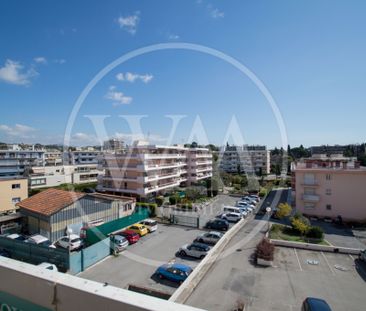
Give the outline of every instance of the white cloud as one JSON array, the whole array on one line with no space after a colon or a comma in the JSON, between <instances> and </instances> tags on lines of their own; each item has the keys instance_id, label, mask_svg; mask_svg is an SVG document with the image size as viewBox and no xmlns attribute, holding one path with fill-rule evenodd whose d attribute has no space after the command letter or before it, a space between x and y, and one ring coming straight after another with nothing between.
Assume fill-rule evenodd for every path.
<instances>
[{"instance_id":1,"label":"white cloud","mask_svg":"<svg viewBox=\"0 0 366 311\"><path fill-rule=\"evenodd\" d=\"M104 97L113 101L113 106L117 106L129 104L132 102L133 98L128 96L125 96L124 93L117 91L115 91L115 87L112 86L112 90L110 86L108 93Z\"/></svg>"},{"instance_id":2,"label":"white cloud","mask_svg":"<svg viewBox=\"0 0 366 311\"><path fill-rule=\"evenodd\" d=\"M213 5L209 4L207 5L207 9L211 17L215 19L219 18L223 18L225 14L223 13L225 12L221 11L217 8L213 7Z\"/></svg>"},{"instance_id":3,"label":"white cloud","mask_svg":"<svg viewBox=\"0 0 366 311\"><path fill-rule=\"evenodd\" d=\"M114 136L115 138L120 139L129 144L137 140L149 141L147 142L152 143L165 143L167 139L157 134L151 134L149 133L146 135L142 133L138 134L137 133L133 134L129 133L124 133L116 132Z\"/></svg>"},{"instance_id":4,"label":"white cloud","mask_svg":"<svg viewBox=\"0 0 366 311\"><path fill-rule=\"evenodd\" d=\"M126 74L120 73L119 72L116 76L116 79L119 81L127 81L132 83L136 81L136 80L140 80L145 83L146 83L150 82L153 78L153 75L149 74L142 74L144 75L128 72L124 73Z\"/></svg>"},{"instance_id":5,"label":"white cloud","mask_svg":"<svg viewBox=\"0 0 366 311\"><path fill-rule=\"evenodd\" d=\"M29 85L30 83L31 78L32 78L38 75L38 71L37 73L33 68L31 68L25 71L23 65L22 65L18 62L8 59L7 59L3 67L0 67L0 82L1 80L10 84L21 85Z\"/></svg>"},{"instance_id":6,"label":"white cloud","mask_svg":"<svg viewBox=\"0 0 366 311\"><path fill-rule=\"evenodd\" d=\"M168 39L171 40L177 40L181 37L179 35L175 34L168 34Z\"/></svg>"},{"instance_id":7,"label":"white cloud","mask_svg":"<svg viewBox=\"0 0 366 311\"><path fill-rule=\"evenodd\" d=\"M137 29L137 27L140 21L140 17L139 16L140 12L138 10L134 15L124 16L125 17L120 16L117 21L121 29L122 29L133 35L136 33Z\"/></svg>"},{"instance_id":8,"label":"white cloud","mask_svg":"<svg viewBox=\"0 0 366 311\"><path fill-rule=\"evenodd\" d=\"M100 143L98 139L95 135L91 134L83 133L84 132L79 132L72 135L70 140L72 144L83 145L96 145Z\"/></svg>"},{"instance_id":9,"label":"white cloud","mask_svg":"<svg viewBox=\"0 0 366 311\"><path fill-rule=\"evenodd\" d=\"M66 60L64 59L55 59L54 62L58 64L62 64L66 63Z\"/></svg>"},{"instance_id":10,"label":"white cloud","mask_svg":"<svg viewBox=\"0 0 366 311\"><path fill-rule=\"evenodd\" d=\"M10 126L2 124L0 126L0 131L4 133L8 136L22 138L26 138L33 137L32 134L36 129L26 125L18 124L13 125L15 126Z\"/></svg>"},{"instance_id":11,"label":"white cloud","mask_svg":"<svg viewBox=\"0 0 366 311\"><path fill-rule=\"evenodd\" d=\"M36 63L41 64L47 64L47 59L44 57L36 57L33 59Z\"/></svg>"}]
</instances>

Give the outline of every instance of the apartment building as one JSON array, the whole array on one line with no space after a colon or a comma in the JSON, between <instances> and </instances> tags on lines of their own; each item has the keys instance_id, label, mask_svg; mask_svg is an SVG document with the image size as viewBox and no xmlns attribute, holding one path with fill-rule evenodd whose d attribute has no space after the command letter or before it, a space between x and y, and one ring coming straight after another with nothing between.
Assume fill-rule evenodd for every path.
<instances>
[{"instance_id":1,"label":"apartment building","mask_svg":"<svg viewBox=\"0 0 366 311\"><path fill-rule=\"evenodd\" d=\"M31 167L43 165L44 161L44 150L22 150L15 148L14 149L0 150L0 178L10 178L24 176L28 174Z\"/></svg>"},{"instance_id":2,"label":"apartment building","mask_svg":"<svg viewBox=\"0 0 366 311\"><path fill-rule=\"evenodd\" d=\"M195 183L201 180L212 177L212 156L208 149L202 148L188 148L176 146L147 145L140 142L136 142L123 153L105 153L103 157L103 162L101 165L105 170L105 174L98 177L98 190L104 192L116 194L126 194L134 196L143 197L154 194L162 193L168 190L181 185Z\"/></svg>"},{"instance_id":3,"label":"apartment building","mask_svg":"<svg viewBox=\"0 0 366 311\"><path fill-rule=\"evenodd\" d=\"M58 166L63 164L63 152L58 150L46 150L44 154L44 165L47 166Z\"/></svg>"},{"instance_id":4,"label":"apartment building","mask_svg":"<svg viewBox=\"0 0 366 311\"><path fill-rule=\"evenodd\" d=\"M244 173L244 172L249 174L254 173L261 175L270 173L270 151L264 146L244 145L242 146L227 146L221 151L220 160L220 169L226 172L231 173Z\"/></svg>"},{"instance_id":5,"label":"apartment building","mask_svg":"<svg viewBox=\"0 0 366 311\"><path fill-rule=\"evenodd\" d=\"M340 216L347 221L366 221L366 210L365 205L366 195L365 191L366 177L366 167L361 167L359 162L352 158L348 158L334 154L329 156L325 155L314 155L311 157L292 164L292 187L295 194L295 208L304 214L322 217L329 217L334 219Z\"/></svg>"},{"instance_id":6,"label":"apartment building","mask_svg":"<svg viewBox=\"0 0 366 311\"><path fill-rule=\"evenodd\" d=\"M17 209L16 204L21 201L28 197L28 180L25 178L10 178L6 179L0 179L0 214L12 212Z\"/></svg>"},{"instance_id":7,"label":"apartment building","mask_svg":"<svg viewBox=\"0 0 366 311\"><path fill-rule=\"evenodd\" d=\"M64 165L74 165L93 164L97 164L98 162L98 157L101 153L101 151L95 150L79 150L75 151L63 152L63 161Z\"/></svg>"},{"instance_id":8,"label":"apartment building","mask_svg":"<svg viewBox=\"0 0 366 311\"><path fill-rule=\"evenodd\" d=\"M110 139L106 141L104 141L103 146L103 150L106 151L121 151L124 147L124 143L122 140L116 139Z\"/></svg>"}]
</instances>

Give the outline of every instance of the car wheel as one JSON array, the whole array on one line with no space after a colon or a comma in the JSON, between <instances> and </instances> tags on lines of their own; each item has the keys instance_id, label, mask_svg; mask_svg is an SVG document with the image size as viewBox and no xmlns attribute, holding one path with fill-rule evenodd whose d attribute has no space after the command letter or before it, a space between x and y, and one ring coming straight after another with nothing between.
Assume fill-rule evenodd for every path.
<instances>
[{"instance_id":1,"label":"car wheel","mask_svg":"<svg viewBox=\"0 0 366 311\"><path fill-rule=\"evenodd\" d=\"M184 251L180 251L179 255L180 253L180 256L185 257L186 256L186 252Z\"/></svg>"},{"instance_id":2,"label":"car wheel","mask_svg":"<svg viewBox=\"0 0 366 311\"><path fill-rule=\"evenodd\" d=\"M205 256L206 255L201 255L200 257L201 261Z\"/></svg>"}]
</instances>

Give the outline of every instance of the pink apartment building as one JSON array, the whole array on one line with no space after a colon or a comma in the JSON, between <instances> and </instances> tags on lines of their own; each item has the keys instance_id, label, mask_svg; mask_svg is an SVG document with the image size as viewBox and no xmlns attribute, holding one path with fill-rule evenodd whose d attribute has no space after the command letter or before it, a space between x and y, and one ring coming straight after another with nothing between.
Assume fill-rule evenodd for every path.
<instances>
[{"instance_id":1,"label":"pink apartment building","mask_svg":"<svg viewBox=\"0 0 366 311\"><path fill-rule=\"evenodd\" d=\"M144 145L137 142L123 152L109 153L104 154L101 166L105 170L105 174L98 177L98 185L97 189L106 193L129 195L137 197L145 197L151 194L161 194L168 190L181 185L196 183L201 180L212 177L212 155L208 149L204 148L186 148L178 146Z\"/></svg>"},{"instance_id":2,"label":"pink apartment building","mask_svg":"<svg viewBox=\"0 0 366 311\"><path fill-rule=\"evenodd\" d=\"M350 158L346 158L341 155L332 155L330 158L325 155L315 155L311 158L305 159L297 163L293 163L292 174L293 174L292 187L295 192L295 199L296 209L304 214L321 217L330 217L334 219L340 215L344 221L366 221L366 167L361 167L360 163Z\"/></svg>"}]
</instances>

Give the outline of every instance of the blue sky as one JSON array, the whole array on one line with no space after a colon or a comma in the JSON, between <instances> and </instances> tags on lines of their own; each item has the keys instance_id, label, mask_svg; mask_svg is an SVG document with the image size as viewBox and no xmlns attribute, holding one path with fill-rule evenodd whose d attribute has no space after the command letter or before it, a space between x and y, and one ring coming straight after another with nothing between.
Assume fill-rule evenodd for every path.
<instances>
[{"instance_id":1,"label":"blue sky","mask_svg":"<svg viewBox=\"0 0 366 311\"><path fill-rule=\"evenodd\" d=\"M21 142L62 143L69 116L81 92L100 70L119 57L138 48L158 43L187 42L214 48L236 59L249 68L267 87L277 104L285 123L290 145L342 144L364 142L366 107L365 103L366 45L366 1L241 1L194 1L32 1L2 0L0 4L0 141ZM152 142L164 144L171 131L172 121L165 115L185 115L173 136L173 143L183 143L189 140L194 122L199 118L206 134L196 138L203 143L223 144L230 123L233 117L237 120L244 141L251 144L266 144L271 147L282 145L278 124L266 99L253 82L234 67L215 57L190 50L162 50L139 56L126 62L109 72L93 89L85 100L72 126L71 142L76 145L97 143L95 128L85 115L109 115L105 120L107 135L120 137L126 140L135 139L137 133L131 133L128 122L119 115L146 115L141 122L142 131Z\"/></svg>"}]
</instances>

